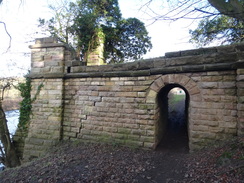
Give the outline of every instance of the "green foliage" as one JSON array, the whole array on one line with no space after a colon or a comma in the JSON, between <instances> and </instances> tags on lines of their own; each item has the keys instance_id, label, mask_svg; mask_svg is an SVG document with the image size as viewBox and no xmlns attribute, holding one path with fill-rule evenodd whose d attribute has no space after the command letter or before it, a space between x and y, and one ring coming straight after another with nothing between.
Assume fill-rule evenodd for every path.
<instances>
[{"instance_id":1,"label":"green foliage","mask_svg":"<svg viewBox=\"0 0 244 183\"><path fill-rule=\"evenodd\" d=\"M87 61L87 57L90 52L94 51L101 42L104 42L104 58L107 63L117 63L127 61L133 59L133 60L138 59L149 50L151 49L152 45L144 24L135 18L123 19L121 15L118 3L118 0L80 0L74 3L65 4L65 7L59 8L51 8L55 13L55 17L46 22L43 18L39 20L41 27L45 28L46 31L50 32L52 36L58 37L60 42L66 43L75 49L78 55L80 54L84 61ZM60 11L61 8L64 11Z\"/></svg>"},{"instance_id":2,"label":"green foliage","mask_svg":"<svg viewBox=\"0 0 244 183\"><path fill-rule=\"evenodd\" d=\"M18 126L21 127L26 128L30 120L30 113L32 108L31 101L31 82L30 78L26 78L26 82L24 83L20 83L17 87L17 88L20 92L21 96L23 99L20 103L20 111L19 122Z\"/></svg>"},{"instance_id":3,"label":"green foliage","mask_svg":"<svg viewBox=\"0 0 244 183\"><path fill-rule=\"evenodd\" d=\"M150 41L150 37L148 37L148 33L144 25L144 23L139 20L135 18L129 18L127 19L121 19L116 26L117 27L113 27L103 26L103 31L106 35L105 40L105 49L104 56L105 60L109 63L117 63L126 61L131 59L136 60L140 59L142 55L147 53L147 51L151 49L152 45Z\"/></svg>"},{"instance_id":4,"label":"green foliage","mask_svg":"<svg viewBox=\"0 0 244 183\"><path fill-rule=\"evenodd\" d=\"M32 87L31 83L31 79L27 77L25 83L20 83L17 87L17 88L20 92L21 96L23 99L20 103L20 111L19 122L18 127L20 127L24 129L28 128L28 127L30 120L31 108L32 110L32 104L36 99L39 94L41 89L43 86L43 84L40 84L38 87L37 92L33 98L32 100L31 97L31 87Z\"/></svg>"},{"instance_id":5,"label":"green foliage","mask_svg":"<svg viewBox=\"0 0 244 183\"><path fill-rule=\"evenodd\" d=\"M195 43L198 47L209 45L210 43L218 41L221 44L228 44L237 43L243 41L244 37L244 23L241 21L237 21L239 20L223 15L222 15L212 19L208 18L201 21L200 22L195 30L190 30L191 37L190 42Z\"/></svg>"}]
</instances>

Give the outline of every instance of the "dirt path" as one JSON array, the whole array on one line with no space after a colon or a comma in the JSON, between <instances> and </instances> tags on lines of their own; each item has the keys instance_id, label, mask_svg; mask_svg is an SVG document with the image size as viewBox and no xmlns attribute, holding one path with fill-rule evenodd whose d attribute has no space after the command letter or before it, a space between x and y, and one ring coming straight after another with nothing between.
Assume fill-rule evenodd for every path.
<instances>
[{"instance_id":1,"label":"dirt path","mask_svg":"<svg viewBox=\"0 0 244 183\"><path fill-rule=\"evenodd\" d=\"M64 143L57 147L44 157L22 166L18 168L4 170L0 175L0 182L3 183L80 183L132 183L190 183L208 182L229 183L244 183L244 136L232 141L221 147L208 149L197 153L190 154L186 153L186 149L179 147L179 149L169 149L161 148L156 151L149 151L138 149L134 149L123 147L116 147L109 145L102 144Z\"/></svg>"},{"instance_id":2,"label":"dirt path","mask_svg":"<svg viewBox=\"0 0 244 183\"><path fill-rule=\"evenodd\" d=\"M42 183L46 183L93 182L109 182L114 183L119 182L156 183L177 182L183 179L185 175L186 170L183 159L187 156L187 152L173 152L172 150L160 148L156 151L135 150L122 147L114 147L106 145L96 145L84 147L79 146L79 147L65 145L61 147L62 151L55 152L48 156L35 161L19 169L13 169L5 171L0 176L0 182L7 183L7 182L26 183L30 182L34 183L38 182Z\"/></svg>"},{"instance_id":3,"label":"dirt path","mask_svg":"<svg viewBox=\"0 0 244 183\"><path fill-rule=\"evenodd\" d=\"M152 162L154 162L154 167L150 170L145 173L147 174L142 174L138 176L138 181L142 183L146 183L151 182L156 183L160 183L177 182L185 178L186 168L183 161L187 154L183 153L179 153L167 151L161 151L154 154L156 155L152 158Z\"/></svg>"},{"instance_id":4,"label":"dirt path","mask_svg":"<svg viewBox=\"0 0 244 183\"><path fill-rule=\"evenodd\" d=\"M186 169L182 161L187 154L183 153L172 153L171 151L164 149L159 149L156 151L149 151L132 149L124 147L115 147L107 145L93 144L84 144L70 145L64 144L47 156L22 166L21 168L5 170L0 176L0 182L7 183L11 182L22 183L35 182L45 183L94 182L161 182L159 183L169 182L169 180L179 180L183 178Z\"/></svg>"},{"instance_id":5,"label":"dirt path","mask_svg":"<svg viewBox=\"0 0 244 183\"><path fill-rule=\"evenodd\" d=\"M138 177L139 182L147 183L148 182L158 183L175 182L181 181L184 177L185 179L185 174L187 169L186 167L185 160L190 154L188 153L189 151L187 144L188 142L187 138L183 135L185 135L184 133L179 136L179 134L175 135L176 134L168 134L166 135L167 139L161 142L151 158L151 163L152 161L154 165L153 168L146 172L145 176L143 174Z\"/></svg>"}]
</instances>

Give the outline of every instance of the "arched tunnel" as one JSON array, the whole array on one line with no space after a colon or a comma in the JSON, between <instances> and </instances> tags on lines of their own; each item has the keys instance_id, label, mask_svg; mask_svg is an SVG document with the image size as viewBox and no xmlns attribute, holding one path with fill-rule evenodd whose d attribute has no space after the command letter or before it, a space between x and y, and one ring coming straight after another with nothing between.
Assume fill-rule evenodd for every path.
<instances>
[{"instance_id":1,"label":"arched tunnel","mask_svg":"<svg viewBox=\"0 0 244 183\"><path fill-rule=\"evenodd\" d=\"M186 89L180 85L176 84L168 84L160 90L157 96L157 102L159 113L158 125L157 130L157 137L158 142L157 149L165 149L174 151L179 152L183 152L181 151L187 152L189 151L188 142L189 144L188 135L188 115L189 99L189 95Z\"/></svg>"}]
</instances>

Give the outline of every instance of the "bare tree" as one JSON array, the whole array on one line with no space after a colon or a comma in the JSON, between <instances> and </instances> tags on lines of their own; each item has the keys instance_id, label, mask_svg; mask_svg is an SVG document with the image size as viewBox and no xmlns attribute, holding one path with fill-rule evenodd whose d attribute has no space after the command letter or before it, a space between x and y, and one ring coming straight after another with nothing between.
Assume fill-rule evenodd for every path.
<instances>
[{"instance_id":1,"label":"bare tree","mask_svg":"<svg viewBox=\"0 0 244 183\"><path fill-rule=\"evenodd\" d=\"M1 81L0 91L1 89L0 106L0 140L2 144L1 146L0 144L0 162L4 164L7 167L15 167L21 165L20 160L17 154L12 140L10 136L9 130L7 124L7 120L4 111L2 107L2 102L4 98L4 91L9 88L11 87L12 80L11 78L9 79L10 78Z\"/></svg>"},{"instance_id":2,"label":"bare tree","mask_svg":"<svg viewBox=\"0 0 244 183\"><path fill-rule=\"evenodd\" d=\"M240 0L184 0L169 0L166 2L162 0L162 7L161 11L156 12L152 7L151 5L156 1L154 0L148 0L142 5L141 10L148 14L152 21L152 23L156 21L161 20L175 21L181 19L189 19L196 20L218 15L222 14L236 18L243 21L244 19L244 2ZM166 9L168 11L163 11Z\"/></svg>"},{"instance_id":3,"label":"bare tree","mask_svg":"<svg viewBox=\"0 0 244 183\"><path fill-rule=\"evenodd\" d=\"M21 163L17 153L15 149L15 147L10 135L7 123L7 121L5 113L3 109L2 103L4 99L4 92L8 89L13 86L13 83L14 79L12 78L5 78L0 80L0 163L4 164L7 167L15 167L20 165ZM9 38L9 45L7 49L7 52L11 46L11 42L12 38L9 32L8 31L7 26L5 22L0 20L0 24L2 24L6 33ZM2 5L4 0L0 0L0 5ZM18 0L20 1L20 5L25 1L23 0Z\"/></svg>"},{"instance_id":4,"label":"bare tree","mask_svg":"<svg viewBox=\"0 0 244 183\"><path fill-rule=\"evenodd\" d=\"M207 0L174 0L168 1L166 2L162 1L161 9L157 11L155 11L152 7L152 6L155 1L153 0L149 0L144 4L142 5L141 10L147 14L151 19L153 23L154 22L160 20L175 21L181 19L192 19L192 20L205 18L211 16L216 15L219 13L214 9L212 7Z\"/></svg>"},{"instance_id":5,"label":"bare tree","mask_svg":"<svg viewBox=\"0 0 244 183\"><path fill-rule=\"evenodd\" d=\"M4 28L5 31L9 38L9 45L6 51L6 52L10 49L11 45L12 38L8 31L6 23L0 20L0 24L3 24ZM0 6L2 4L3 0L0 0ZM24 0L20 0L20 4L22 4Z\"/></svg>"},{"instance_id":6,"label":"bare tree","mask_svg":"<svg viewBox=\"0 0 244 183\"><path fill-rule=\"evenodd\" d=\"M7 26L5 22L1 21L0 20L0 24L3 24L5 31L9 38L9 45L6 51L6 52L10 49L11 45L12 38L7 29ZM0 1L1 1L2 0L0 0Z\"/></svg>"}]
</instances>

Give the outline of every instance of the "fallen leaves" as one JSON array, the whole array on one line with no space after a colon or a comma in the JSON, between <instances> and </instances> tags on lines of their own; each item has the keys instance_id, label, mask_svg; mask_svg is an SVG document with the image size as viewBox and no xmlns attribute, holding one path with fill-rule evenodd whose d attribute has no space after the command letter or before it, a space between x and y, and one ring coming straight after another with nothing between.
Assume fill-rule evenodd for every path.
<instances>
[{"instance_id":1,"label":"fallen leaves","mask_svg":"<svg viewBox=\"0 0 244 183\"><path fill-rule=\"evenodd\" d=\"M244 137L238 137L224 145L214 148L209 148L196 153L188 154L180 152L160 151L149 151L136 149L132 149L124 147L118 147L102 144L87 144L81 143L77 144L65 143L43 157L32 162L25 164L18 168L12 169L8 169L0 173L0 182L5 183L9 182L22 183L64 183L75 182L88 183L105 182L109 183L120 182L138 182L142 183L159 182L197 183L201 182L225 183L244 183Z\"/></svg>"}]
</instances>

